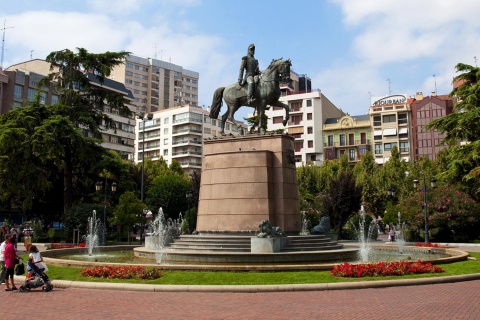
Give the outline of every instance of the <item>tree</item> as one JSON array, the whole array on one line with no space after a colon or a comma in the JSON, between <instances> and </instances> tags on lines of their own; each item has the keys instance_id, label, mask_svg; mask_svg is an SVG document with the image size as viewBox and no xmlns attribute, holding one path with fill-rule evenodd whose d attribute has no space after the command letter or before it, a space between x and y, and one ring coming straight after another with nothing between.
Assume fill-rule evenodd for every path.
<instances>
[{"instance_id":1,"label":"tree","mask_svg":"<svg viewBox=\"0 0 480 320\"><path fill-rule=\"evenodd\" d=\"M191 187L190 181L188 177L185 173L181 175L174 171L168 170L161 175L154 178L150 187L147 192L146 202L150 208L157 208L162 207L166 218L177 219L179 212L185 212L188 206L186 197L186 193Z\"/></svg>"},{"instance_id":2,"label":"tree","mask_svg":"<svg viewBox=\"0 0 480 320\"><path fill-rule=\"evenodd\" d=\"M115 225L119 228L118 233L120 236L123 230L127 231L127 236L130 245L130 237L128 236L133 225L137 223L141 223L143 220L143 211L145 208L145 206L134 192L126 192L120 196L119 203L114 209L113 216L110 220L111 223Z\"/></svg>"},{"instance_id":3,"label":"tree","mask_svg":"<svg viewBox=\"0 0 480 320\"><path fill-rule=\"evenodd\" d=\"M116 129L114 121L105 113L103 108L105 104L114 109L119 110L120 115L130 115L131 111L127 107L122 94L106 88L102 86L114 67L122 63L129 52L109 52L98 54L89 53L86 49L78 48L79 52L75 53L67 49L50 53L45 60L50 63L51 73L39 82L41 86L52 86L60 95L59 103L55 107L56 114L66 118L77 128L87 128L93 138L101 139L101 130ZM73 159L77 151L76 146L67 140L60 146L62 150L62 156L54 160L61 162L63 169L64 195L64 215L72 205L73 181Z\"/></svg>"},{"instance_id":4,"label":"tree","mask_svg":"<svg viewBox=\"0 0 480 320\"><path fill-rule=\"evenodd\" d=\"M329 189L323 200L324 209L330 218L331 223L337 231L338 237L340 238L342 228L348 219L359 210L361 205L362 191L361 186L356 185L352 171L341 171L338 176L331 180Z\"/></svg>"},{"instance_id":5,"label":"tree","mask_svg":"<svg viewBox=\"0 0 480 320\"><path fill-rule=\"evenodd\" d=\"M456 65L456 71L462 73L453 79L461 84L458 87L454 88L450 95L457 97L458 103L454 106L455 112L441 118L435 119L426 126L427 129L432 130L436 129L441 133L446 135L444 139L441 143L447 143L450 147L446 156L448 164L448 171L443 172L440 176L451 183L460 182L467 186L470 190L471 194L475 194L478 200L480 196L480 125L480 81L480 68L465 64L460 63ZM466 143L459 144L461 141Z\"/></svg>"}]
</instances>

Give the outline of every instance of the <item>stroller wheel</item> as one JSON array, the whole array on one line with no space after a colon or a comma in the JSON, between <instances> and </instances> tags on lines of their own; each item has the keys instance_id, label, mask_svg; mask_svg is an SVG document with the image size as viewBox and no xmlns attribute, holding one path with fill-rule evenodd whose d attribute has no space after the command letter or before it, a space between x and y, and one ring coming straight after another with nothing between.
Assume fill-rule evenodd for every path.
<instances>
[{"instance_id":1,"label":"stroller wheel","mask_svg":"<svg viewBox=\"0 0 480 320\"><path fill-rule=\"evenodd\" d=\"M24 285L23 285L19 287L19 291L22 292L26 292L27 290L26 286Z\"/></svg>"}]
</instances>

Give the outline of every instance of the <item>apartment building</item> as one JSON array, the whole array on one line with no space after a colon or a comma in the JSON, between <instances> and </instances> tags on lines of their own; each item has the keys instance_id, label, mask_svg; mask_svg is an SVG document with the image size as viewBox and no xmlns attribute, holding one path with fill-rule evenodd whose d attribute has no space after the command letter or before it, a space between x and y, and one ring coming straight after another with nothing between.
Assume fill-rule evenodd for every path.
<instances>
[{"instance_id":1,"label":"apartment building","mask_svg":"<svg viewBox=\"0 0 480 320\"><path fill-rule=\"evenodd\" d=\"M345 115L342 111L326 98L320 90L316 90L303 93L295 93L293 85L288 88L282 88L283 94L279 100L284 103L289 105L290 109L290 120L285 128L282 123L286 111L280 107L273 106L265 112L268 117L268 130L274 130L283 129L295 138L294 146L295 150L295 156L297 167L303 164L312 163L320 166L324 159L324 138L322 132L323 125L326 119L331 118L341 117Z\"/></svg>"},{"instance_id":2,"label":"apartment building","mask_svg":"<svg viewBox=\"0 0 480 320\"><path fill-rule=\"evenodd\" d=\"M347 114L341 117L326 119L323 125L324 155L325 159L330 160L339 159L347 152L349 162L353 162L354 163L360 161L361 156L372 149L372 141L371 136L372 132L370 122L370 115L363 115L351 116Z\"/></svg>"},{"instance_id":3,"label":"apartment building","mask_svg":"<svg viewBox=\"0 0 480 320\"><path fill-rule=\"evenodd\" d=\"M209 118L209 111L198 106L185 105L170 108L145 115L142 119L137 119L137 131L136 156L135 161L138 163L147 158L155 161L163 158L169 165L174 160L178 161L187 173L193 173L193 171L200 173L202 164L203 150L203 139L212 139L219 135L220 130L221 120ZM225 128L225 134L239 135L238 125L246 131L247 127L243 122L234 123L227 121Z\"/></svg>"},{"instance_id":4,"label":"apartment building","mask_svg":"<svg viewBox=\"0 0 480 320\"><path fill-rule=\"evenodd\" d=\"M373 132L374 158L377 163L382 164L389 160L391 155L391 150L395 145L399 149L401 160L410 161L412 158L412 135L411 130L412 126L411 111L410 105L413 101L413 97L407 99L406 95L398 94L400 95L392 95L383 97L373 98L369 112L370 119Z\"/></svg>"},{"instance_id":5,"label":"apartment building","mask_svg":"<svg viewBox=\"0 0 480 320\"><path fill-rule=\"evenodd\" d=\"M125 63L118 66L112 71L111 78L125 84L126 88L132 91L134 98L134 104L138 107L137 112L150 113L182 105L198 106L198 88L199 74L195 72L174 64L160 60L129 55L126 59Z\"/></svg>"},{"instance_id":6,"label":"apartment building","mask_svg":"<svg viewBox=\"0 0 480 320\"><path fill-rule=\"evenodd\" d=\"M28 102L33 100L38 90L40 90L41 101L47 105L58 103L59 99L59 95L50 88L38 88L38 82L50 73L50 64L43 60L36 59L10 66L2 73L6 76L5 83L2 79L2 89L0 93L1 106L0 113L5 113L13 109L20 107ZM119 114L117 110L112 109L107 105L103 107L103 111L111 117L115 122L117 128L116 131L110 129L102 132L103 141L102 146L107 149L117 151L124 159L133 159L134 155L135 127L135 117L133 113L129 118ZM131 92L121 83L108 79L101 85L93 75L88 75L92 85L98 86L122 94L127 102L128 108L134 113L136 108L131 104L134 98ZM88 130L84 128L83 132L85 136L89 136Z\"/></svg>"},{"instance_id":7,"label":"apartment building","mask_svg":"<svg viewBox=\"0 0 480 320\"><path fill-rule=\"evenodd\" d=\"M436 95L434 91L430 96L424 97L422 92L417 92L415 99L411 104L412 122L413 153L414 159L417 160L423 157L427 157L431 160L435 160L439 151L447 147L447 145L441 143L446 134L442 134L435 130L425 130L424 126L433 120L447 115L453 112L453 108L455 103L455 98L445 95Z\"/></svg>"}]
</instances>

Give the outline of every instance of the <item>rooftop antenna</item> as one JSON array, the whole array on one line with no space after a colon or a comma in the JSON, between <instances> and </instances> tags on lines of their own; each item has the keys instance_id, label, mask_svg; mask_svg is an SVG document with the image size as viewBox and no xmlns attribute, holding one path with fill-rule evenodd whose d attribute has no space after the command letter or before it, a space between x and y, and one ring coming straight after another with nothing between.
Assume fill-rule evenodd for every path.
<instances>
[{"instance_id":1,"label":"rooftop antenna","mask_svg":"<svg viewBox=\"0 0 480 320\"><path fill-rule=\"evenodd\" d=\"M15 28L13 27L6 27L6 18L4 21L4 26L1 30L3 31L2 43L1 54L0 66L0 70L3 70L3 65L4 53L5 35L5 30L11 28Z\"/></svg>"},{"instance_id":2,"label":"rooftop antenna","mask_svg":"<svg viewBox=\"0 0 480 320\"><path fill-rule=\"evenodd\" d=\"M435 95L437 95L437 89L436 80L436 76L437 75L433 74L435 87Z\"/></svg>"},{"instance_id":3,"label":"rooftop antenna","mask_svg":"<svg viewBox=\"0 0 480 320\"><path fill-rule=\"evenodd\" d=\"M33 51L35 50L31 50L30 57L31 61L33 58Z\"/></svg>"},{"instance_id":4,"label":"rooftop antenna","mask_svg":"<svg viewBox=\"0 0 480 320\"><path fill-rule=\"evenodd\" d=\"M388 92L390 96L392 94L391 89L391 83L390 79L387 79L388 85Z\"/></svg>"},{"instance_id":5,"label":"rooftop antenna","mask_svg":"<svg viewBox=\"0 0 480 320\"><path fill-rule=\"evenodd\" d=\"M477 58L478 57L474 56L475 65L477 68Z\"/></svg>"}]
</instances>

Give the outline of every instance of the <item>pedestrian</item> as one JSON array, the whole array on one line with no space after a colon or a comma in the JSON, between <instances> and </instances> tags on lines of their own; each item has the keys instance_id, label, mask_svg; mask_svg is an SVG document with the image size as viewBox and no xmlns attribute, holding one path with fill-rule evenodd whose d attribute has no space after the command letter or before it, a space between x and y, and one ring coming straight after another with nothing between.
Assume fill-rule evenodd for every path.
<instances>
[{"instance_id":1,"label":"pedestrian","mask_svg":"<svg viewBox=\"0 0 480 320\"><path fill-rule=\"evenodd\" d=\"M389 234L390 242L394 242L395 240L395 230L393 226L391 227L390 228Z\"/></svg>"},{"instance_id":2,"label":"pedestrian","mask_svg":"<svg viewBox=\"0 0 480 320\"><path fill-rule=\"evenodd\" d=\"M5 287L6 285L5 291L7 291L18 290L14 282L14 275L15 261L17 256L16 253L14 246L10 241L12 237L11 235L7 235L6 240L5 240L7 244L6 245L4 253L4 259L6 268ZM10 285L9 282L9 278L10 280ZM11 288L10 286L11 283Z\"/></svg>"},{"instance_id":3,"label":"pedestrian","mask_svg":"<svg viewBox=\"0 0 480 320\"><path fill-rule=\"evenodd\" d=\"M7 244L5 238L0 245L0 265L1 269L0 274L0 282L1 284L5 284L6 269L4 256L4 252ZM3 237L6 238L6 235Z\"/></svg>"},{"instance_id":4,"label":"pedestrian","mask_svg":"<svg viewBox=\"0 0 480 320\"><path fill-rule=\"evenodd\" d=\"M10 230L10 234L12 237L15 236L15 240L14 247L16 251L17 249L17 243L20 237L20 231L17 224L14 223L12 228ZM14 239L10 239L12 240Z\"/></svg>"},{"instance_id":5,"label":"pedestrian","mask_svg":"<svg viewBox=\"0 0 480 320\"><path fill-rule=\"evenodd\" d=\"M25 227L23 230L24 240L25 252L29 253L32 243L33 230L30 226L28 222L27 224L26 222Z\"/></svg>"},{"instance_id":6,"label":"pedestrian","mask_svg":"<svg viewBox=\"0 0 480 320\"><path fill-rule=\"evenodd\" d=\"M32 263L34 263L42 272L46 272L49 270L48 269L38 249L35 245L32 245L30 250L29 259Z\"/></svg>"}]
</instances>

